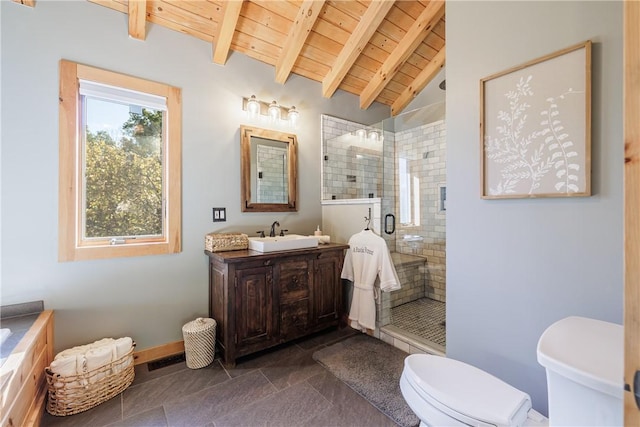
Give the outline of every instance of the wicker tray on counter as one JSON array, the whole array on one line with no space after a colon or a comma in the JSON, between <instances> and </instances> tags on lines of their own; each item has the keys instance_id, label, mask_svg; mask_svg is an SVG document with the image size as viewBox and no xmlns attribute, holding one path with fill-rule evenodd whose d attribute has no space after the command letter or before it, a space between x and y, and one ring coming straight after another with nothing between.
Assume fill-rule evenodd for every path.
<instances>
[{"instance_id":1,"label":"wicker tray on counter","mask_svg":"<svg viewBox=\"0 0 640 427\"><path fill-rule=\"evenodd\" d=\"M210 233L205 236L205 249L210 252L218 252L248 249L248 235L241 233Z\"/></svg>"}]
</instances>

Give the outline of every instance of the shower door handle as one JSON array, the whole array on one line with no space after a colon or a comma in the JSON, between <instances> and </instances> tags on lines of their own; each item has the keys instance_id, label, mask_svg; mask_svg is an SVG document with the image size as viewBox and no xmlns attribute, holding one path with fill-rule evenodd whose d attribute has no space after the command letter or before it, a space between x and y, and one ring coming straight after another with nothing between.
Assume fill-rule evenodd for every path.
<instances>
[{"instance_id":1,"label":"shower door handle","mask_svg":"<svg viewBox=\"0 0 640 427\"><path fill-rule=\"evenodd\" d=\"M386 214L385 217L384 226L384 230L386 234L393 234L395 231L395 216L392 214ZM391 219L391 226L389 223L389 219Z\"/></svg>"}]
</instances>

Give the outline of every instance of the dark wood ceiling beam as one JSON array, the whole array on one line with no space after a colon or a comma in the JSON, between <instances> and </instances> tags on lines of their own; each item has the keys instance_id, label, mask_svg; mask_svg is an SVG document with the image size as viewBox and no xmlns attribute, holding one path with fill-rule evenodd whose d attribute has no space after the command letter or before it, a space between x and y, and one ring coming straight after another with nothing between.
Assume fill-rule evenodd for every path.
<instances>
[{"instance_id":1,"label":"dark wood ceiling beam","mask_svg":"<svg viewBox=\"0 0 640 427\"><path fill-rule=\"evenodd\" d=\"M239 18L243 3L243 0L228 0L223 2L222 18L218 24L214 38L213 58L213 62L217 64L224 65L226 62L237 23Z\"/></svg>"},{"instance_id":2,"label":"dark wood ceiling beam","mask_svg":"<svg viewBox=\"0 0 640 427\"><path fill-rule=\"evenodd\" d=\"M391 115L394 116L398 115L411 101L419 93L424 89L431 80L435 77L445 64L446 54L444 45L441 50L437 53L425 68L419 73L411 84L412 85L407 86L397 99L393 103L391 107Z\"/></svg>"},{"instance_id":3,"label":"dark wood ceiling beam","mask_svg":"<svg viewBox=\"0 0 640 427\"><path fill-rule=\"evenodd\" d=\"M146 18L147 0L128 0L128 33L130 37L140 40L145 40L146 36Z\"/></svg>"},{"instance_id":4,"label":"dark wood ceiling beam","mask_svg":"<svg viewBox=\"0 0 640 427\"><path fill-rule=\"evenodd\" d=\"M372 1L336 59L330 71L325 77L322 82L323 86L323 96L329 98L335 92L347 73L361 53L393 5L395 1L375 0Z\"/></svg>"},{"instance_id":5,"label":"dark wood ceiling beam","mask_svg":"<svg viewBox=\"0 0 640 427\"><path fill-rule=\"evenodd\" d=\"M369 107L384 88L414 51L431 31L433 28L444 15L445 10L444 6L446 2L439 0L431 0L427 6L414 23L400 42L396 48L389 56L360 95L360 108L365 109Z\"/></svg>"},{"instance_id":6,"label":"dark wood ceiling beam","mask_svg":"<svg viewBox=\"0 0 640 427\"><path fill-rule=\"evenodd\" d=\"M325 0L305 0L302 4L295 19L282 48L281 54L276 64L275 80L279 83L285 83L306 40L325 3Z\"/></svg>"}]
</instances>

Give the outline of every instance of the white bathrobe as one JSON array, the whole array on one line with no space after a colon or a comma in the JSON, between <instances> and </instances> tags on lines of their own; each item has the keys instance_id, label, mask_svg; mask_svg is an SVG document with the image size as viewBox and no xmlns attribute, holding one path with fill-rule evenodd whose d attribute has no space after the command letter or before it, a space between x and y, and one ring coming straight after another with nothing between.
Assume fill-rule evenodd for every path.
<instances>
[{"instance_id":1,"label":"white bathrobe","mask_svg":"<svg viewBox=\"0 0 640 427\"><path fill-rule=\"evenodd\" d=\"M351 327L358 330L375 329L375 323L376 313L374 283L378 275L380 280L380 289L385 292L400 289L400 283L385 240L370 230L363 230L350 238L348 243L350 247L346 254L341 277L352 281L354 286L349 317Z\"/></svg>"}]
</instances>

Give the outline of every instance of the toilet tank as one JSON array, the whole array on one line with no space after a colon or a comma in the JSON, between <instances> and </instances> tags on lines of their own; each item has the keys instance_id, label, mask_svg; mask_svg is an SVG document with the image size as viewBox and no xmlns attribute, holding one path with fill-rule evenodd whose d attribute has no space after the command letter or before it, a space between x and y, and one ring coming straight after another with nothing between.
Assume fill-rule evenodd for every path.
<instances>
[{"instance_id":1,"label":"toilet tank","mask_svg":"<svg viewBox=\"0 0 640 427\"><path fill-rule=\"evenodd\" d=\"M548 327L539 339L537 350L537 361L546 368L550 426L623 426L623 327L617 324L581 317L568 317L557 322Z\"/></svg>"}]
</instances>

